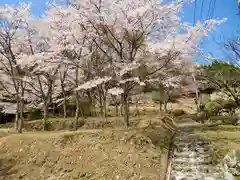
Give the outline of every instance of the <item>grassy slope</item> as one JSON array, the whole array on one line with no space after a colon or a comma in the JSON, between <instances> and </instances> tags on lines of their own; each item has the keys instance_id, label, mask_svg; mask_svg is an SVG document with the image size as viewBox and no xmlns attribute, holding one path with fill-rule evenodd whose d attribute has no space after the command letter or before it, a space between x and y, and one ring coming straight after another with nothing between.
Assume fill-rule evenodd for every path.
<instances>
[{"instance_id":1,"label":"grassy slope","mask_svg":"<svg viewBox=\"0 0 240 180\"><path fill-rule=\"evenodd\" d=\"M62 180L81 179L112 180L116 179L123 180L160 180L164 178L167 162L168 148L173 131L168 130L169 125L158 124L159 119L155 114L160 110L157 104L146 106L141 105L138 110L140 115L136 117L131 117L132 129L121 129L120 125L122 121L115 117L109 119L112 123L105 125L101 118L89 118L86 124L77 132L66 131L73 119L69 117L64 126L65 131L39 132L28 132L31 131L37 131L41 130L41 120L26 122L25 126L26 128L23 135L15 134L7 129L13 127L13 124L1 125L0 134L0 179L11 180L17 179L34 180L38 180L42 179L53 180L61 179ZM62 129L62 119L50 119L50 130L57 130ZM156 124L155 128L148 127L149 121ZM136 111L135 107L131 107L131 114L134 115ZM109 113L115 115L114 107ZM173 108L170 103L169 108Z\"/></svg>"},{"instance_id":2,"label":"grassy slope","mask_svg":"<svg viewBox=\"0 0 240 180\"><path fill-rule=\"evenodd\" d=\"M64 131L54 132L26 132L23 134L12 134L4 129L0 131L0 179L11 180L17 179L34 180L42 180L40 179L55 180L59 179L63 180L80 179L112 180L117 179L122 180L126 179L137 180L156 180L163 179L165 173L167 154L167 149L172 132L166 128L158 125L154 127L140 126L143 128L134 128L130 129L120 128L107 128L103 130L99 129L82 129L77 132ZM143 120L149 118L148 116L140 118Z\"/></svg>"},{"instance_id":3,"label":"grassy slope","mask_svg":"<svg viewBox=\"0 0 240 180\"><path fill-rule=\"evenodd\" d=\"M203 128L196 130L197 135L198 134L209 141L210 141L213 146L215 153L216 163L217 163L223 159L226 154L234 149L236 150L238 156L240 157L240 126L224 125L223 126L219 126L213 127Z\"/></svg>"}]
</instances>

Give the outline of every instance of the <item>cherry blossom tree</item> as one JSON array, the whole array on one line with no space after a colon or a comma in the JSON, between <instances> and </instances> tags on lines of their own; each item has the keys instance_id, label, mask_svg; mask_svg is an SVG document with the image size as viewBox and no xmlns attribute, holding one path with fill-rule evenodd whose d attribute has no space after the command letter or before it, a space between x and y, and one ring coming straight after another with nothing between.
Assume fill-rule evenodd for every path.
<instances>
[{"instance_id":1,"label":"cherry blossom tree","mask_svg":"<svg viewBox=\"0 0 240 180\"><path fill-rule=\"evenodd\" d=\"M63 102L63 115L65 119L67 116L67 97L66 90L67 92L66 83L68 82L66 82L68 70L69 68L68 64L62 64L59 69L59 77L62 94Z\"/></svg>"},{"instance_id":2,"label":"cherry blossom tree","mask_svg":"<svg viewBox=\"0 0 240 180\"><path fill-rule=\"evenodd\" d=\"M25 67L27 67L28 71L28 75L29 80L27 82L28 86L27 87L27 92L36 96L36 100L37 102L43 105L43 113L44 111L43 120L43 127L44 131L46 129L47 121L48 109L52 99L54 87L57 76L59 65L58 57L53 54L49 52L44 52L40 53L35 53L34 55L24 56L20 57L26 62Z\"/></svg>"},{"instance_id":3,"label":"cherry blossom tree","mask_svg":"<svg viewBox=\"0 0 240 180\"><path fill-rule=\"evenodd\" d=\"M27 25L31 18L31 8L30 4L24 4L24 3L17 6L9 6L7 5L0 7L0 56L1 60L0 63L1 71L5 74L0 78L2 78L1 83L2 87L10 93L9 95L12 94L15 99L16 103L16 121L15 119L16 129L20 132L22 132L23 122L24 94L24 90L26 83L24 83L23 79L25 76L25 72L21 68L17 62L18 57L20 54L25 52L25 43L27 40L27 36L22 35L27 32ZM18 120L19 116L19 111L20 113L21 121Z\"/></svg>"},{"instance_id":4,"label":"cherry blossom tree","mask_svg":"<svg viewBox=\"0 0 240 180\"><path fill-rule=\"evenodd\" d=\"M132 0L125 1L121 0L70 0L64 5L51 4L43 17L38 19L31 18L29 5L23 4L18 7L8 6L0 9L0 16L2 24L0 28L0 51L1 59L0 70L2 74L0 82L0 89L3 95L10 91L17 103L17 120L19 112L23 112L24 100L29 98L31 102L42 103L44 112L43 125L46 129L48 109L51 103L63 101L64 118L67 114L67 92L74 96L76 101L75 124L76 130L80 114L81 97L86 95L92 104L98 102L103 117L107 120L107 99L109 95L115 98L120 97L125 124L130 125L129 117L130 99L134 89L140 86L145 86L147 82L154 82L158 85L169 90L179 85L179 80L182 76L181 70L185 69L188 73L193 73L195 65L192 60L197 54L199 41L224 20L208 20L202 24L199 21L195 27L182 22L178 14L186 1L175 2L167 4L162 2L143 0L136 1ZM146 67L147 71L142 75L136 72L142 67Z\"/></svg>"},{"instance_id":5,"label":"cherry blossom tree","mask_svg":"<svg viewBox=\"0 0 240 180\"><path fill-rule=\"evenodd\" d=\"M103 114L106 119L107 115L106 102L106 97L107 91L104 84L97 84L96 86L93 82L96 80L96 77L103 78L108 74L103 73L107 71L106 60L105 55L100 51L98 46L96 46L91 37L87 36L87 35L81 23L81 18L76 18L76 14L74 10L70 7L57 7L50 9L47 13L52 23L51 27L55 33L55 36L57 40L59 49L59 53L64 57L68 59L68 66L73 69L75 69L75 75L70 75L69 79L73 79L73 88L75 85L76 91L75 90L76 102L76 113L75 118L77 123L79 115L79 109L80 100L79 93L87 93L90 101L92 102L92 97L90 92L94 89L95 92L97 92L102 114ZM90 85L87 89L85 85ZM89 84L93 83L93 87ZM64 25L62 24L64 21Z\"/></svg>"},{"instance_id":6,"label":"cherry blossom tree","mask_svg":"<svg viewBox=\"0 0 240 180\"><path fill-rule=\"evenodd\" d=\"M78 12L78 14L81 18L80 23L89 38L99 49L109 61L110 66L115 72L115 77L118 81L117 86L123 89L122 98L122 102L124 106L124 118L127 126L129 123L129 95L131 90L137 85L141 85L143 80L133 74L133 70L144 64L152 69L148 76L154 74L162 69L167 64L171 61L180 64L183 58L178 58L179 56L183 57L192 53L191 50L196 50L196 47L202 35L207 35L208 32L215 28L215 25L224 21L208 20L202 26L199 22L195 28L187 24L181 23L181 19L178 15L184 3L184 2L165 4L161 2L156 2L144 0L138 1L129 0L131 1L107 0L103 1L99 0L72 0L71 4ZM180 29L184 33L177 33Z\"/></svg>"}]
</instances>

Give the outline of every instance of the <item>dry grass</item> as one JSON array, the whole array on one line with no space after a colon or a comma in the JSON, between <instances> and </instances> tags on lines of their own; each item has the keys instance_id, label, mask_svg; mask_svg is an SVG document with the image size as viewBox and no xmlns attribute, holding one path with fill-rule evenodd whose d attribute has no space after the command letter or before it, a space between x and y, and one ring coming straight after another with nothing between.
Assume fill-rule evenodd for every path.
<instances>
[{"instance_id":1,"label":"dry grass","mask_svg":"<svg viewBox=\"0 0 240 180\"><path fill-rule=\"evenodd\" d=\"M26 122L24 133L20 135L12 131L13 124L9 124L1 126L0 133L0 179L9 180L15 180L19 179L30 180L72 180L76 179L89 180L159 180L164 179L167 164L169 144L175 127L168 118L163 123L158 104L145 105L138 106L138 114L135 106L131 106L131 128L127 128L123 126L123 119L119 117L113 117L116 113L114 108L110 108L108 122L98 117L94 117L86 119L86 123L77 131L68 131L73 119L68 117L65 121L61 118L53 118L49 119L50 132L41 132L41 121L39 120Z\"/></svg>"},{"instance_id":2,"label":"dry grass","mask_svg":"<svg viewBox=\"0 0 240 180\"><path fill-rule=\"evenodd\" d=\"M138 112L139 115L143 115L156 114L159 112L159 104L155 103L151 100L151 95L149 98L148 96L148 101L143 104L139 104L137 109L136 106L137 105L131 105L130 108L130 113L133 117L135 115L138 110ZM176 103L168 103L167 108L171 111L178 109L181 109L185 111L186 113L191 114L196 113L197 109L193 98L192 98L184 97L186 98L182 98L178 99ZM109 115L111 116L115 116L116 114L115 107L111 106L108 107L109 111Z\"/></svg>"},{"instance_id":3,"label":"dry grass","mask_svg":"<svg viewBox=\"0 0 240 180\"><path fill-rule=\"evenodd\" d=\"M180 109L184 110L186 113L191 114L196 113L197 110L196 107L195 103L193 98L180 98L177 103L170 103L168 104L168 108L171 110Z\"/></svg>"},{"instance_id":4,"label":"dry grass","mask_svg":"<svg viewBox=\"0 0 240 180\"><path fill-rule=\"evenodd\" d=\"M12 133L5 129L0 131L0 179L11 180L23 179L26 180L72 180L76 179L89 180L125 180L156 180L163 179L165 172L168 148L172 132L160 123L159 117L154 116L141 116L137 117L131 121L137 123L131 128L125 128L121 126L93 129L85 129L83 128L76 132L66 131L38 132L26 132L20 135ZM94 121L98 119L90 119ZM111 120L116 121L116 118Z\"/></svg>"}]
</instances>

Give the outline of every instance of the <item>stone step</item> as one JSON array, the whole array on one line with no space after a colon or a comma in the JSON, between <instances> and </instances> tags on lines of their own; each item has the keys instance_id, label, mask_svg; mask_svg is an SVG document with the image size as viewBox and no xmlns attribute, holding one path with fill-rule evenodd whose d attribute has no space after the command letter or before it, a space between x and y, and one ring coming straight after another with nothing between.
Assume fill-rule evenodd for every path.
<instances>
[{"instance_id":1,"label":"stone step","mask_svg":"<svg viewBox=\"0 0 240 180\"><path fill-rule=\"evenodd\" d=\"M173 144L176 146L180 146L178 147L183 146L192 146L197 145L203 147L208 147L209 145L209 143L202 141L193 141L195 142L188 141L184 142L182 141L178 141L180 142L175 141Z\"/></svg>"},{"instance_id":2,"label":"stone step","mask_svg":"<svg viewBox=\"0 0 240 180\"><path fill-rule=\"evenodd\" d=\"M203 140L195 139L177 139L173 142L176 144L180 143L180 144L185 143L192 144L190 143L195 143L200 144L209 145L209 142Z\"/></svg>"},{"instance_id":3,"label":"stone step","mask_svg":"<svg viewBox=\"0 0 240 180\"><path fill-rule=\"evenodd\" d=\"M194 151L199 153L203 153L210 152L210 148L195 147L179 147L177 150L175 147L174 151L177 152L190 151Z\"/></svg>"},{"instance_id":4,"label":"stone step","mask_svg":"<svg viewBox=\"0 0 240 180\"><path fill-rule=\"evenodd\" d=\"M190 151L194 151L200 153L210 153L210 148L205 148L198 146L193 146L195 147L190 146L186 147L176 147L175 145L174 150L175 148L175 152L179 152Z\"/></svg>"},{"instance_id":5,"label":"stone step","mask_svg":"<svg viewBox=\"0 0 240 180\"><path fill-rule=\"evenodd\" d=\"M208 149L211 147L207 146L202 145L202 146L198 144L184 144L186 145L180 144L174 144L173 147L176 148L180 149L183 148L190 148L188 149L193 148L194 149L199 148L204 149Z\"/></svg>"},{"instance_id":6,"label":"stone step","mask_svg":"<svg viewBox=\"0 0 240 180\"><path fill-rule=\"evenodd\" d=\"M187 138L191 139L195 138L193 139L201 139L198 135L192 134L181 133L177 133L177 135L176 133L174 139L187 139Z\"/></svg>"},{"instance_id":7,"label":"stone step","mask_svg":"<svg viewBox=\"0 0 240 180\"><path fill-rule=\"evenodd\" d=\"M221 170L220 168L216 167L210 167L207 165L191 165L193 166L189 165L184 165L184 166L177 164L173 164L172 166L172 170L176 171L185 172L194 172L209 173L213 173L220 172Z\"/></svg>"},{"instance_id":8,"label":"stone step","mask_svg":"<svg viewBox=\"0 0 240 180\"><path fill-rule=\"evenodd\" d=\"M187 158L199 158L197 157L204 158L209 158L210 156L210 155L206 153L202 153L195 151L188 151L176 152L176 150L173 154L174 157L177 157L182 158L180 157Z\"/></svg>"},{"instance_id":9,"label":"stone step","mask_svg":"<svg viewBox=\"0 0 240 180\"><path fill-rule=\"evenodd\" d=\"M190 172L182 172L172 171L171 176L171 180L216 180L220 179L218 178L220 173L202 173L198 172L194 173Z\"/></svg>"},{"instance_id":10,"label":"stone step","mask_svg":"<svg viewBox=\"0 0 240 180\"><path fill-rule=\"evenodd\" d=\"M182 164L184 165L189 164L193 165L193 164L197 165L202 164L211 164L212 162L212 158L174 158L173 160L173 164Z\"/></svg>"},{"instance_id":11,"label":"stone step","mask_svg":"<svg viewBox=\"0 0 240 180\"><path fill-rule=\"evenodd\" d=\"M197 141L199 140L192 141L186 141L188 140L184 141L180 140L178 141L174 141L175 146L176 145L180 145L178 146L182 145L183 147L183 145L194 144L206 146L207 146L211 145L207 142L205 141Z\"/></svg>"},{"instance_id":12,"label":"stone step","mask_svg":"<svg viewBox=\"0 0 240 180\"><path fill-rule=\"evenodd\" d=\"M173 139L177 141L182 140L202 140L198 137L196 136L192 136L189 135L185 136L177 136Z\"/></svg>"}]
</instances>

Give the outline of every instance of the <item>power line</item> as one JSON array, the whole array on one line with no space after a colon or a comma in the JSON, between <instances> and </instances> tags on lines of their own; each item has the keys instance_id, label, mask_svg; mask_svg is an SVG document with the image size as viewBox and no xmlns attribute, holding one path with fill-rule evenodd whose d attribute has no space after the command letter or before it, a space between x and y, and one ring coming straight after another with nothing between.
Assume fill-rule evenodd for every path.
<instances>
[{"instance_id":1,"label":"power line","mask_svg":"<svg viewBox=\"0 0 240 180\"><path fill-rule=\"evenodd\" d=\"M196 16L197 4L197 0L195 0L194 9L194 16L193 25L195 25L196 21Z\"/></svg>"},{"instance_id":2,"label":"power line","mask_svg":"<svg viewBox=\"0 0 240 180\"><path fill-rule=\"evenodd\" d=\"M213 7L211 12L210 17L213 18L213 16L216 4L216 0L213 0Z\"/></svg>"},{"instance_id":3,"label":"power line","mask_svg":"<svg viewBox=\"0 0 240 180\"><path fill-rule=\"evenodd\" d=\"M204 0L202 0L201 8L201 12L200 21L202 21L203 10L204 4Z\"/></svg>"},{"instance_id":4,"label":"power line","mask_svg":"<svg viewBox=\"0 0 240 180\"><path fill-rule=\"evenodd\" d=\"M209 19L211 10L212 2L212 0L210 0L208 11L207 19Z\"/></svg>"}]
</instances>

